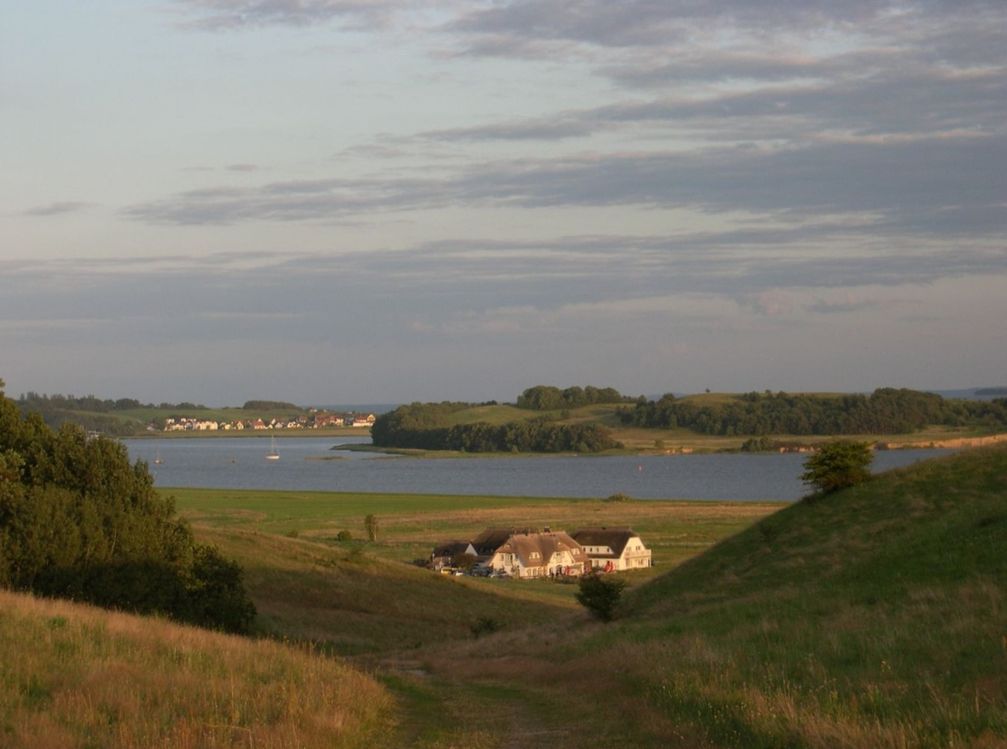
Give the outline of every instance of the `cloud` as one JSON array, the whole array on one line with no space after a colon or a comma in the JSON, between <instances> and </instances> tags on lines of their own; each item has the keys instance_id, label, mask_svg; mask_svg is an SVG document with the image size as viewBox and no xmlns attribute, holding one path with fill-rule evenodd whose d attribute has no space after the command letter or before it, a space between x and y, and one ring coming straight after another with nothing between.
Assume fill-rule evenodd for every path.
<instances>
[{"instance_id":1,"label":"cloud","mask_svg":"<svg viewBox=\"0 0 1007 749\"><path fill-rule=\"evenodd\" d=\"M711 213L745 211L798 221L846 214L853 219L852 230L868 216L880 233L913 232L951 236L994 234L1007 230L1007 188L998 166L1007 162L1007 136L981 137L961 136L875 142L817 142L799 147L767 148L724 147L682 152L650 152L504 161L461 168L440 177L306 180L270 183L250 188L224 187L186 192L159 201L128 207L126 216L146 222L191 225L265 221L315 221L375 215L391 211L478 205L521 208L627 206L695 209Z\"/></svg>"},{"instance_id":2,"label":"cloud","mask_svg":"<svg viewBox=\"0 0 1007 749\"><path fill-rule=\"evenodd\" d=\"M451 25L458 32L487 36L492 39L569 41L611 47L662 47L683 41L695 25L764 30L819 28L828 25L869 22L887 11L895 4L870 2L862 0L803 2L780 2L776 0L738 0L710 3L693 0L628 0L615 4L602 0L517 0L474 10L463 15Z\"/></svg>"},{"instance_id":3,"label":"cloud","mask_svg":"<svg viewBox=\"0 0 1007 749\"><path fill-rule=\"evenodd\" d=\"M638 48L661 49L683 45L691 39L728 41L739 38L784 38L797 33L817 33L823 36L850 33L879 36L894 30L915 29L937 20L943 23L958 21L964 15L975 18L1003 12L1002 5L994 0L979 0L965 3L969 13L963 13L963 3L946 0L918 0L877 2L873 0L822 0L781 2L777 0L729 0L713 3L690 0L628 0L615 4L602 0L515 0L465 12L449 26L453 31L477 37L470 50L484 53L490 49L515 51L535 42L576 43L611 48Z\"/></svg>"},{"instance_id":4,"label":"cloud","mask_svg":"<svg viewBox=\"0 0 1007 749\"><path fill-rule=\"evenodd\" d=\"M918 63L889 70L859 68L857 74L834 76L826 79L790 81L738 91L712 92L612 104L588 109L558 112L552 115L427 132L419 137L446 142L475 142L533 140L549 141L588 136L606 131L647 128L670 135L684 135L710 141L788 141L793 143L826 137L927 136L947 134L987 134L1004 132L1007 121L1007 59L1001 65L977 70L957 70Z\"/></svg>"},{"instance_id":5,"label":"cloud","mask_svg":"<svg viewBox=\"0 0 1007 749\"><path fill-rule=\"evenodd\" d=\"M390 17L404 3L393 0L175 0L182 11L194 19L183 24L188 27L209 30L224 30L273 25L304 26L323 24L338 21L351 28L383 26L387 24Z\"/></svg>"},{"instance_id":6,"label":"cloud","mask_svg":"<svg viewBox=\"0 0 1007 749\"><path fill-rule=\"evenodd\" d=\"M779 246L768 228L753 245L740 244L733 231L642 235L588 235L513 241L500 238L430 242L382 252L232 252L198 256L159 255L119 263L111 259L84 258L22 263L17 273L0 276L0 339L13 350L29 352L12 367L9 382L24 381L24 389L56 388L21 361L75 360L81 376L112 354L141 383L156 369L178 399L231 402L235 388L250 387L245 371L267 388L296 386L282 376L296 360L299 372L319 371L317 393L356 381L356 398L374 397L375 387L393 398L500 397L500 393L465 390L466 383L503 379L507 397L534 381L565 381L586 370L615 385L666 370L702 378L730 364L745 347L773 352L773 373L757 381L779 388L795 387L781 378L784 369L801 372L814 385L804 353L826 336L847 355L861 356L859 325L872 313L870 334L903 342L921 334L915 319L925 309L945 328L949 317L1000 319L1007 276L1007 250L964 246L952 252L901 242L851 256L845 240L806 252L799 232L778 231ZM968 333L986 344L968 356L991 359L992 327L973 324ZM112 387L96 374L72 387ZM682 348L693 348L699 358L683 371ZM206 360L198 378L185 379L194 361ZM939 350L954 351L957 338L949 334ZM649 392L655 386L642 383L622 387ZM388 362L409 362L407 375ZM802 343L790 339L796 330L804 331ZM144 398L169 398L156 390ZM561 370L549 369L558 357Z\"/></svg>"},{"instance_id":7,"label":"cloud","mask_svg":"<svg viewBox=\"0 0 1007 749\"><path fill-rule=\"evenodd\" d=\"M79 212L89 208L93 205L87 202L71 201L63 201L38 206L25 210L22 215L37 217L51 217Z\"/></svg>"}]
</instances>

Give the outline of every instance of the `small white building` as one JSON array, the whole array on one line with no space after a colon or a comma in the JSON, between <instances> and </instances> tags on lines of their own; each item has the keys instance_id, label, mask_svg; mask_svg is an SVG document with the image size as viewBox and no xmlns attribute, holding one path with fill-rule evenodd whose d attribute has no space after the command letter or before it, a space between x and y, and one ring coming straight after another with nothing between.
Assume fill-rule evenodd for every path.
<instances>
[{"instance_id":1,"label":"small white building","mask_svg":"<svg viewBox=\"0 0 1007 749\"><path fill-rule=\"evenodd\" d=\"M646 548L638 534L629 528L602 528L583 528L570 535L582 547L592 568L610 572L645 568L653 565L651 550Z\"/></svg>"}]
</instances>

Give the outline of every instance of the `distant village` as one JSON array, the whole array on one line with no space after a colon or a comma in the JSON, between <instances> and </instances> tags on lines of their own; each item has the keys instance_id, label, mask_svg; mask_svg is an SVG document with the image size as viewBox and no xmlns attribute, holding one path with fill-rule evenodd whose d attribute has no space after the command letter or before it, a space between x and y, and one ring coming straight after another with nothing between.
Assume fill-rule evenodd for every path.
<instances>
[{"instance_id":1,"label":"distant village","mask_svg":"<svg viewBox=\"0 0 1007 749\"><path fill-rule=\"evenodd\" d=\"M647 568L653 565L652 554L635 531L626 527L609 528L583 528L570 534L563 531L553 531L547 528L540 531L489 528L470 541L447 541L437 545L431 553L428 566L444 574L472 575L490 577L541 578L559 578L580 576L592 572L605 573Z\"/></svg>"},{"instance_id":2,"label":"distant village","mask_svg":"<svg viewBox=\"0 0 1007 749\"><path fill-rule=\"evenodd\" d=\"M339 427L370 428L377 418L374 414L342 414L326 412L310 412L290 419L274 418L267 421L260 418L228 421L217 421L192 417L170 417L164 420L163 432L187 431L245 431L317 429Z\"/></svg>"}]
</instances>

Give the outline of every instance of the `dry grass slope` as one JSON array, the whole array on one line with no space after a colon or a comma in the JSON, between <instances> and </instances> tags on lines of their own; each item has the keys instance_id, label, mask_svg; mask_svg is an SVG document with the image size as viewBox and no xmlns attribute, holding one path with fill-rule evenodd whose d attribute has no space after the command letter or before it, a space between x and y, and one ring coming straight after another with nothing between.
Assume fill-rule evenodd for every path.
<instances>
[{"instance_id":1,"label":"dry grass slope","mask_svg":"<svg viewBox=\"0 0 1007 749\"><path fill-rule=\"evenodd\" d=\"M334 660L274 642L254 641L63 602L56 602L0 591L0 747L24 749L153 749L210 749L240 747L306 748L367 747L379 741L391 731L392 698L378 682Z\"/></svg>"}]
</instances>

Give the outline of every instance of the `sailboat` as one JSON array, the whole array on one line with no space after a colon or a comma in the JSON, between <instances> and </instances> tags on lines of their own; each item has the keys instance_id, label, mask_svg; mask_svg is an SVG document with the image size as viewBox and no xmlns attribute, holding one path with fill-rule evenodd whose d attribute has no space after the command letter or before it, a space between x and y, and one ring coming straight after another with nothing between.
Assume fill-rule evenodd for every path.
<instances>
[{"instance_id":1,"label":"sailboat","mask_svg":"<svg viewBox=\"0 0 1007 749\"><path fill-rule=\"evenodd\" d=\"M163 462L162 457L161 459L160 454L159 449L158 449L155 456L154 461L153 461L155 465L161 465Z\"/></svg>"},{"instance_id":2,"label":"sailboat","mask_svg":"<svg viewBox=\"0 0 1007 749\"><path fill-rule=\"evenodd\" d=\"M280 456L276 449L275 436L271 436L271 444L270 451L266 454L265 458L268 460L279 460Z\"/></svg>"}]
</instances>

